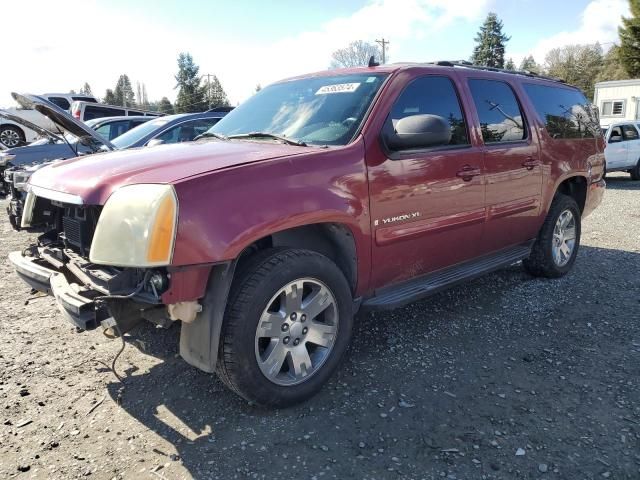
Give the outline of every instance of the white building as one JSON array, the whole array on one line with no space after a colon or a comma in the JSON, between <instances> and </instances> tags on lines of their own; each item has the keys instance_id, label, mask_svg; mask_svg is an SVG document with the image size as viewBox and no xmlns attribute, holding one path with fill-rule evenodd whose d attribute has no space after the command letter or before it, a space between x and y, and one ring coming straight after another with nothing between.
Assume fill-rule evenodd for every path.
<instances>
[{"instance_id":1,"label":"white building","mask_svg":"<svg viewBox=\"0 0 640 480\"><path fill-rule=\"evenodd\" d=\"M594 105L598 107L601 127L606 127L615 122L623 120L640 120L640 79L633 79L629 80L621 80L600 82L595 84Z\"/></svg>"}]
</instances>

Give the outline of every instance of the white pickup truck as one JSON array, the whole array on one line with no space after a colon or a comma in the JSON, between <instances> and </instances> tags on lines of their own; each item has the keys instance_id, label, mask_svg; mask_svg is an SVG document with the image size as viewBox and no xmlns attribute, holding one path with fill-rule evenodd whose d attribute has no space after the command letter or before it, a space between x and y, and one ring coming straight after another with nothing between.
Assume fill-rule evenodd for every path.
<instances>
[{"instance_id":1,"label":"white pickup truck","mask_svg":"<svg viewBox=\"0 0 640 480\"><path fill-rule=\"evenodd\" d=\"M628 172L633 180L640 180L640 122L628 121L612 123L607 129L605 134L606 144L605 152L606 166L607 173L615 171L623 171Z\"/></svg>"},{"instance_id":2,"label":"white pickup truck","mask_svg":"<svg viewBox=\"0 0 640 480\"><path fill-rule=\"evenodd\" d=\"M36 132L10 120L0 119L0 145L11 148L25 144L30 143L40 137ZM69 111L73 102L80 101L97 103L97 99L91 95L77 94L47 93L39 96L51 102L65 111ZM56 127L48 118L34 110L28 110L17 108L12 108L7 111L47 130L51 130L55 131Z\"/></svg>"}]
</instances>

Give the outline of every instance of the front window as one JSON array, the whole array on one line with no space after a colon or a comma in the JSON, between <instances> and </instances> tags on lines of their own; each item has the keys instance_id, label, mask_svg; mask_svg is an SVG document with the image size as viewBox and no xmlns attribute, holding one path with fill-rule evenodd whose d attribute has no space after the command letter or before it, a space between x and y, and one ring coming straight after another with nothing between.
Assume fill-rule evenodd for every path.
<instances>
[{"instance_id":1,"label":"front window","mask_svg":"<svg viewBox=\"0 0 640 480\"><path fill-rule=\"evenodd\" d=\"M381 74L354 74L350 75L328 76L306 78L278 83L265 88L231 112L212 128L209 132L230 136L256 132L267 133L286 137L292 140L318 145L346 145L354 136L386 76Z\"/></svg>"},{"instance_id":2,"label":"front window","mask_svg":"<svg viewBox=\"0 0 640 480\"><path fill-rule=\"evenodd\" d=\"M125 149L130 147L147 136L148 135L166 125L170 121L165 118L147 122L132 129L120 136L112 140L112 144L119 149Z\"/></svg>"}]
</instances>

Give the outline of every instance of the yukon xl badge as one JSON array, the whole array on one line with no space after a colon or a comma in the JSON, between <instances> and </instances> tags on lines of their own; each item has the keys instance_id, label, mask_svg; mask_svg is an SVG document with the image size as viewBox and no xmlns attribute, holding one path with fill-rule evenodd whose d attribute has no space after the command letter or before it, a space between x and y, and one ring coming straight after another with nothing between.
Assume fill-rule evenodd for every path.
<instances>
[{"instance_id":1,"label":"yukon xl badge","mask_svg":"<svg viewBox=\"0 0 640 480\"><path fill-rule=\"evenodd\" d=\"M379 226L380 224L385 225L398 222L403 221L414 219L420 217L420 212L410 212L412 213L403 214L396 216L385 218L381 220L375 219L374 222L374 226Z\"/></svg>"}]
</instances>

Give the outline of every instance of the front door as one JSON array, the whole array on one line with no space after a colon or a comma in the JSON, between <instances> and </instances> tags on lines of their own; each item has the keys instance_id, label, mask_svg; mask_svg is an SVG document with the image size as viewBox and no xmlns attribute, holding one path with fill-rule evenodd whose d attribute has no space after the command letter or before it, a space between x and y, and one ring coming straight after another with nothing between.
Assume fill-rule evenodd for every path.
<instances>
[{"instance_id":1,"label":"front door","mask_svg":"<svg viewBox=\"0 0 640 480\"><path fill-rule=\"evenodd\" d=\"M469 79L468 84L478 117L485 149L485 156L487 221L484 233L484 250L490 252L523 243L536 237L539 225L542 189L542 170L537 139L525 115L513 89L507 82L484 79Z\"/></svg>"},{"instance_id":2,"label":"front door","mask_svg":"<svg viewBox=\"0 0 640 480\"><path fill-rule=\"evenodd\" d=\"M610 127L608 134L608 139L605 152L607 167L610 170L621 168L627 164L628 150L629 144L624 139L621 125Z\"/></svg>"},{"instance_id":3,"label":"front door","mask_svg":"<svg viewBox=\"0 0 640 480\"><path fill-rule=\"evenodd\" d=\"M395 102L387 118L384 129L393 129L399 119L415 115L436 115L447 121L451 128L451 139L445 144L420 146L406 150L400 149L393 150L381 142L373 146L374 154L367 157L370 188L372 228L374 239L373 249L372 284L373 288L398 282L473 258L480 250L482 227L485 215L483 172L483 153L481 147L471 145L466 119L461 108L457 91L453 81L448 76L429 76L417 77L406 86Z\"/></svg>"}]
</instances>

